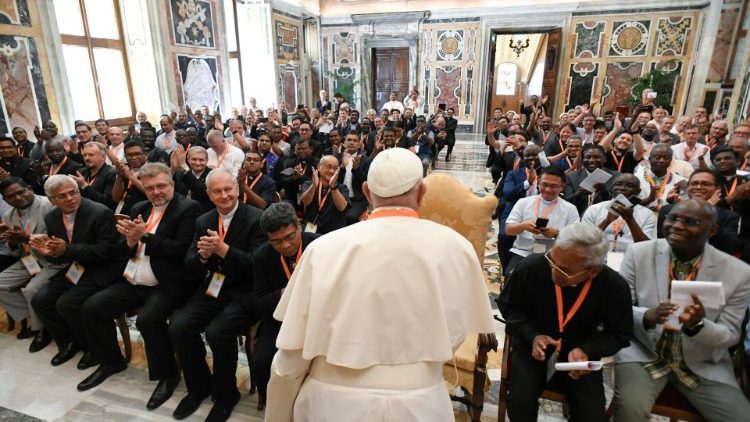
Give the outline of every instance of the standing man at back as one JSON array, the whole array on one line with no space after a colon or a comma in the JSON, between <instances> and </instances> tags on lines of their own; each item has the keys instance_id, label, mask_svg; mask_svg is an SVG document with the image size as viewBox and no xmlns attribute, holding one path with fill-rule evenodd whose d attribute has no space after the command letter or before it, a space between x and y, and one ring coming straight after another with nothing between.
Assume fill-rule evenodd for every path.
<instances>
[{"instance_id":1,"label":"standing man at back","mask_svg":"<svg viewBox=\"0 0 750 422\"><path fill-rule=\"evenodd\" d=\"M468 334L493 332L493 323L480 266L471 244L453 230L418 217L417 213L426 192L420 159L408 150L397 148L381 152L372 163L363 190L375 209L369 220L322 236L306 248L279 302L273 318L283 321L276 343L279 350L274 358L268 390L267 421L287 421L302 417L308 420L454 421L452 406L442 378L442 364L449 360ZM448 257L435 266L434 256ZM409 266L397 265L409 256Z\"/></svg>"}]
</instances>

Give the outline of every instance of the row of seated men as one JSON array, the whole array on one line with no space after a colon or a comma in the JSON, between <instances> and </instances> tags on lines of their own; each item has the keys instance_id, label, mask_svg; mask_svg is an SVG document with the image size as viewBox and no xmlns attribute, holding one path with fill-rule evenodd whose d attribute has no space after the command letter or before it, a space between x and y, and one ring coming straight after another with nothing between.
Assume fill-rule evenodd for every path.
<instances>
[{"instance_id":1,"label":"row of seated men","mask_svg":"<svg viewBox=\"0 0 750 422\"><path fill-rule=\"evenodd\" d=\"M215 208L205 212L202 204L177 192L171 169L162 163L147 163L140 168L138 180L146 199L133 204L124 216L103 204L87 198L75 176L56 174L45 178L44 196L33 193L33 188L23 179L9 175L0 182L0 193L11 208L3 215L2 236L17 259L0 273L0 305L18 320L30 317L33 329L48 333L59 349L50 364L58 367L83 352L77 364L78 369L96 368L77 386L82 392L96 386L127 367L118 345L114 320L122 314L137 310L136 325L144 339L150 379L158 383L146 407L153 410L170 398L183 373L188 392L173 413L178 420L189 416L209 397L215 400L207 421L226 420L240 397L235 376L237 364L237 336L261 320L256 349L252 359L252 375L263 402L280 323L272 318L273 311L303 249L319 234L304 233L291 203L275 203L262 212L259 208L242 202L239 183L231 172L221 168L212 170L205 179L205 193ZM201 332L205 334L213 355L213 369L209 368ZM50 341L36 336L31 351L41 350Z\"/></svg>"}]
</instances>

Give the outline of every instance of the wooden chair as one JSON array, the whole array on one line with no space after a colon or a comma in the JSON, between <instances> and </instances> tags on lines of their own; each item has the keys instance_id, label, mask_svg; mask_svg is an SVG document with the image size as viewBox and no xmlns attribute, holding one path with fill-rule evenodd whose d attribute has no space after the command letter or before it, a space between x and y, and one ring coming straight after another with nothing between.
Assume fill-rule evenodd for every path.
<instances>
[{"instance_id":1,"label":"wooden chair","mask_svg":"<svg viewBox=\"0 0 750 422\"><path fill-rule=\"evenodd\" d=\"M440 173L433 173L426 178L427 192L419 212L420 218L427 219L452 228L471 242L477 254L478 264L482 265L485 249L487 232L492 222L492 213L497 205L497 198L491 195L482 198L477 196L468 188L449 175ZM465 404L468 408L472 421L479 421L484 402L484 391L488 387L487 372L488 353L492 350L497 350L497 340L493 332L468 336L455 354L456 367L449 361L444 367L444 379L451 384L455 383L467 393L463 397L452 394L451 399ZM458 371L458 380L455 378Z\"/></svg>"}]
</instances>

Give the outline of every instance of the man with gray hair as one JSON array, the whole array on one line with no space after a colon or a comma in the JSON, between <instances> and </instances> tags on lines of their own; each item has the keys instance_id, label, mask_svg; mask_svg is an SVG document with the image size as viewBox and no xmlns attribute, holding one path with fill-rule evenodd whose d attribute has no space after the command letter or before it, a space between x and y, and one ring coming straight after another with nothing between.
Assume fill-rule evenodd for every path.
<instances>
[{"instance_id":1,"label":"man with gray hair","mask_svg":"<svg viewBox=\"0 0 750 422\"><path fill-rule=\"evenodd\" d=\"M494 329L484 281L475 251L468 241L450 228L419 218L418 211L427 189L422 180L422 166L418 156L404 149L394 148L379 153L372 163L362 190L375 209L368 220L322 236L307 247L281 296L273 317L282 323L276 344L279 349L273 360L265 421L318 420L361 420L446 422L454 420L451 402L443 380L442 369L469 333L489 333ZM436 266L435 257L449 257Z\"/></svg>"},{"instance_id":2,"label":"man with gray hair","mask_svg":"<svg viewBox=\"0 0 750 422\"><path fill-rule=\"evenodd\" d=\"M212 169L222 168L227 170L236 178L241 167L244 161L244 154L241 149L229 144L225 139L221 131L214 129L207 134L207 141L209 145L207 166Z\"/></svg>"},{"instance_id":3,"label":"man with gray hair","mask_svg":"<svg viewBox=\"0 0 750 422\"><path fill-rule=\"evenodd\" d=\"M605 401L602 372L585 370L564 372L554 370L555 362L597 361L606 356L611 356L627 345L632 332L633 319L630 310L630 293L627 283L612 269L604 265L608 247L607 241L600 229L592 225L575 222L561 229L551 250L544 254L533 254L524 259L514 270L498 300L499 309L506 320L506 333L511 336L510 393L508 399L508 415L512 421L537 421L539 396L549 383L553 383L567 395L572 420L587 421L605 421Z\"/></svg>"}]
</instances>

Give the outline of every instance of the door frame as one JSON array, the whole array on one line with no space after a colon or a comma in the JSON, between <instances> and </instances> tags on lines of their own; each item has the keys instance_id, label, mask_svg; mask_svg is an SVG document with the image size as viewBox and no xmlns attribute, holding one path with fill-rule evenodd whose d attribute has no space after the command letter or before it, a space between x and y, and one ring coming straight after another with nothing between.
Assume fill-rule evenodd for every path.
<instances>
[{"instance_id":1,"label":"door frame","mask_svg":"<svg viewBox=\"0 0 750 422\"><path fill-rule=\"evenodd\" d=\"M376 108L372 102L372 98L374 94L374 80L373 59L372 53L374 48L390 48L409 47L409 59L408 70L409 90L417 84L417 69L418 65L417 56L417 48L418 36L407 34L398 38L388 37L381 38L374 36L364 36L360 35L362 47L362 59L360 67L361 83L360 99L361 109L360 111L363 116L368 108Z\"/></svg>"},{"instance_id":2,"label":"door frame","mask_svg":"<svg viewBox=\"0 0 750 422\"><path fill-rule=\"evenodd\" d=\"M562 59L568 51L567 43L571 18L571 11L561 11L541 14L537 13L523 13L519 14L490 16L482 19L481 36L481 47L483 52L480 56L479 69L479 81L488 81L489 75L491 53L490 48L492 33L540 33L549 32L556 29L561 29L561 46L556 70L557 74L555 86L556 96L563 95L561 88L563 79ZM488 111L488 94L492 88L487 83L479 84L477 99L481 99L477 105L477 111L474 124L474 132L485 133ZM556 105L554 103L548 114L553 115L557 113ZM532 28L527 25L533 23Z\"/></svg>"},{"instance_id":3,"label":"door frame","mask_svg":"<svg viewBox=\"0 0 750 422\"><path fill-rule=\"evenodd\" d=\"M371 80L369 96L370 104L370 108L374 108L379 114L380 110L375 106L376 99L375 98L376 91L375 88L375 84L377 69L377 62L376 57L372 54L374 49L397 48L406 48L404 47L370 47L371 63L370 67L371 71ZM409 63L409 82L410 84L404 97L407 96L411 89L414 85L411 82L411 75L414 73L411 68L411 63ZM397 99L400 101L403 99Z\"/></svg>"}]
</instances>

